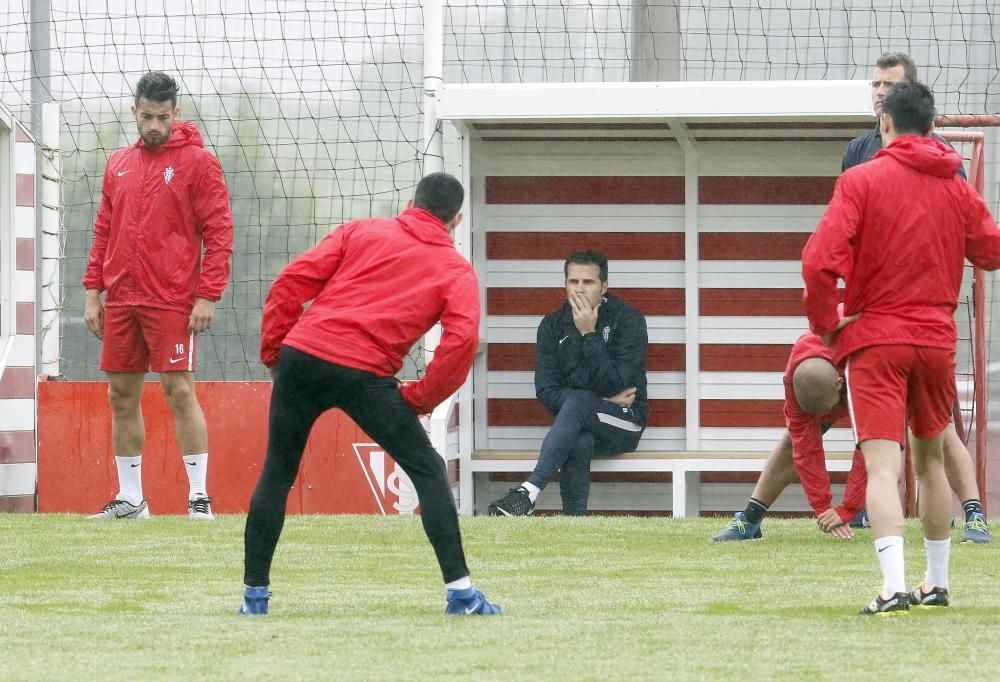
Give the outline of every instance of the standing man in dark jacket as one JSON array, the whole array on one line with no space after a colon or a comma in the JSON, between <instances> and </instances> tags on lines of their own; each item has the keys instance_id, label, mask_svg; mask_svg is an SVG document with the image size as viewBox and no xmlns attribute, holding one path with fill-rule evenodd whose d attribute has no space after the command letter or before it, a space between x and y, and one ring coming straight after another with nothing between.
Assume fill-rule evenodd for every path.
<instances>
[{"instance_id":1,"label":"standing man in dark jacket","mask_svg":"<svg viewBox=\"0 0 1000 682\"><path fill-rule=\"evenodd\" d=\"M918 70L913 60L908 54L900 52L889 52L881 55L875 63L871 85L871 92L873 111L876 121L872 129L851 140L845 149L842 161L842 171L870 160L883 146L879 120L882 109L882 103L886 95L893 86L900 83L911 83L918 80ZM964 178L966 177L964 169L960 166L957 172ZM941 136L933 134L934 138L947 143Z\"/></svg>"},{"instance_id":2,"label":"standing man in dark jacket","mask_svg":"<svg viewBox=\"0 0 1000 682\"><path fill-rule=\"evenodd\" d=\"M457 515L443 460L431 445L417 415L426 414L460 387L470 370L478 344L480 316L479 288L474 269L453 246L450 233L460 221L464 190L453 176L435 172L420 180L408 208L395 218L358 220L344 224L285 267L276 278L265 301L261 333L261 359L273 376L266 459L251 502L245 533L245 592L240 614L267 614L271 563L284 521L287 500L312 426L322 413L335 407L343 410L398 463L410 478L418 496L424 530L435 551L446 587L446 613L456 615L500 615L501 609L472 586L464 554ZM400 388L395 378L407 351L439 320L444 332L422 379Z\"/></svg>"},{"instance_id":3,"label":"standing man in dark jacket","mask_svg":"<svg viewBox=\"0 0 1000 682\"><path fill-rule=\"evenodd\" d=\"M212 520L211 502L206 489L208 450L206 421L195 393L194 374L197 335L211 328L216 305L228 281L234 233L228 194L219 161L204 148L201 135L191 122L177 122L177 84L163 72L149 72L137 82L133 109L140 140L112 154L106 167L88 267L83 280L85 295L84 321L90 331L102 341L101 368L108 375L113 437L120 492L92 519L149 518L149 510L141 488L141 452L146 435L140 406L146 371L159 372L161 385L174 417L175 429L189 481L188 509L190 518Z\"/></svg>"},{"instance_id":4,"label":"standing man in dark jacket","mask_svg":"<svg viewBox=\"0 0 1000 682\"><path fill-rule=\"evenodd\" d=\"M529 479L489 506L490 515L511 516L532 514L538 495L557 471L561 471L560 491L565 515L585 515L590 487L590 462L594 454L615 455L635 450L648 419L646 364L648 339L645 319L639 311L608 293L608 263L605 255L594 250L569 254L564 265L567 303L544 317L537 332L535 382L537 399L555 416L552 428L542 443L539 460Z\"/></svg>"}]
</instances>

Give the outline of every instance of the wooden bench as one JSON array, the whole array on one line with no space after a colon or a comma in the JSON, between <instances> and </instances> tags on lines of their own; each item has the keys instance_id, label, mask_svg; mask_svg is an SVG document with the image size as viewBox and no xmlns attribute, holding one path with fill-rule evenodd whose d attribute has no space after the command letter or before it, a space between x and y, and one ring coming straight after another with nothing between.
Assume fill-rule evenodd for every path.
<instances>
[{"instance_id":1,"label":"wooden bench","mask_svg":"<svg viewBox=\"0 0 1000 682\"><path fill-rule=\"evenodd\" d=\"M700 516L700 473L705 472L761 472L770 452L720 451L638 451L611 457L594 458L591 465L591 472L668 472L672 474L672 511L674 517ZM477 450L472 453L470 467L473 478L478 474L517 472L531 472L538 458L537 451ZM845 472L850 469L853 452L827 453L827 469L832 472Z\"/></svg>"}]
</instances>

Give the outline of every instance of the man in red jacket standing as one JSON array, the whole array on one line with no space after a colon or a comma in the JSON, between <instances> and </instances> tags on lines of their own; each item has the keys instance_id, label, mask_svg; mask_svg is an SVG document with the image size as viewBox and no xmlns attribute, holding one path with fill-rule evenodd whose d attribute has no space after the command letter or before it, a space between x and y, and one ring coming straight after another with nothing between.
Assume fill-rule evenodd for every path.
<instances>
[{"instance_id":1,"label":"man in red jacket standing","mask_svg":"<svg viewBox=\"0 0 1000 682\"><path fill-rule=\"evenodd\" d=\"M873 129L853 139L846 147L843 155L842 170L867 162L883 147L879 119L884 97L895 84L917 82L917 67L908 53L890 52L881 55L875 63L871 85L871 98L876 124ZM944 437L945 466L949 482L962 505L965 516L965 529L962 542L981 544L989 542L991 535L983 513L975 474L974 461L954 427L949 425ZM867 514L863 511L851 522L852 526L862 527L868 524ZM960 164L958 172L965 179L965 171ZM941 137L934 134L935 139L948 143Z\"/></svg>"},{"instance_id":2,"label":"man in red jacket standing","mask_svg":"<svg viewBox=\"0 0 1000 682\"><path fill-rule=\"evenodd\" d=\"M113 437L120 489L116 497L91 519L149 518L149 509L142 492L141 465L145 433L140 404L146 371L159 372L161 385L173 416L189 482L188 508L191 519L213 519L206 487L208 452L206 421L194 390L196 335L211 328L217 304L228 280L233 240L233 227L227 191L219 161L204 148L201 135L192 123L177 121L177 84L163 72L149 72L137 82L133 109L140 140L112 154L106 167L88 266L83 281L85 293L84 321L90 331L102 341L101 368L108 375Z\"/></svg>"},{"instance_id":3,"label":"man in red jacket standing","mask_svg":"<svg viewBox=\"0 0 1000 682\"><path fill-rule=\"evenodd\" d=\"M265 462L251 501L245 533L245 592L239 613L262 616L268 612L270 566L283 525L287 499L312 426L322 413L338 406L391 455L410 478L418 496L424 530L435 551L446 587L446 613L457 615L500 615L501 609L473 587L466 564L457 515L443 460L431 445L417 415L426 414L460 387L470 370L478 344L480 319L479 288L474 269L454 247L449 233L460 222L465 190L453 176L433 172L420 181L406 210L395 218L357 220L342 225L285 267L276 278L265 301L261 333L261 358L274 378L270 407L268 444ZM441 340L421 380L400 388L395 378L407 351L439 320L444 328Z\"/></svg>"},{"instance_id":4,"label":"man in red jacket standing","mask_svg":"<svg viewBox=\"0 0 1000 682\"><path fill-rule=\"evenodd\" d=\"M956 395L954 376L957 333L954 318L965 258L983 269L1000 269L1000 232L981 197L955 173L962 161L956 151L930 136L935 115L933 95L922 83L907 83L894 86L882 104L881 127L885 148L871 161L848 170L838 179L832 200L803 252L804 303L812 331L831 344L836 360L847 358L845 374L856 442L860 444L868 472L867 507L883 576L883 589L861 613L882 615L907 613L910 606L947 606L949 602L950 507L951 495L944 468L942 442ZM912 430L913 461L921 487L921 511L928 567L922 583L907 593L903 556L903 513L897 486L906 419ZM844 319L838 317L838 279L845 280Z\"/></svg>"}]
</instances>

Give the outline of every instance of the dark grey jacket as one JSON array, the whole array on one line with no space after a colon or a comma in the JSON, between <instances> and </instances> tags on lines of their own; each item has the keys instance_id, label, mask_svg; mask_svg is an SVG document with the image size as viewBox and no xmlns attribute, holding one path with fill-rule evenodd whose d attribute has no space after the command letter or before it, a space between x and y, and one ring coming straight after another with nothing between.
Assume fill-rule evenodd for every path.
<instances>
[{"instance_id":1,"label":"dark grey jacket","mask_svg":"<svg viewBox=\"0 0 1000 682\"><path fill-rule=\"evenodd\" d=\"M871 131L858 136L849 142L845 149L842 161L842 171L865 162L873 158L878 151L882 149L882 141L879 124L877 123ZM959 174L963 179L967 179L964 166L959 168ZM948 144L947 140L936 134L932 134L934 138Z\"/></svg>"},{"instance_id":2,"label":"dark grey jacket","mask_svg":"<svg viewBox=\"0 0 1000 682\"><path fill-rule=\"evenodd\" d=\"M543 318L537 333L535 377L536 395L543 405L553 413L558 413L569 389L585 389L603 397L609 397L631 386L636 386L636 397L631 409L642 426L646 425L649 412L647 397L646 365L648 340L646 322L641 312L612 295L606 295L599 309L595 337L585 340L574 325L569 302Z\"/></svg>"}]
</instances>

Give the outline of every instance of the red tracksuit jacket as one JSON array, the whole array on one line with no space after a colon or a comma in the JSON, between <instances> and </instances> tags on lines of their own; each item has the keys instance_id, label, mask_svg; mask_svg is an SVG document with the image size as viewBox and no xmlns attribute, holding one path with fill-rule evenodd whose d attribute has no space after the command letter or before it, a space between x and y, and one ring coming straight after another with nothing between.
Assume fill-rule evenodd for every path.
<instances>
[{"instance_id":1,"label":"red tracksuit jacket","mask_svg":"<svg viewBox=\"0 0 1000 682\"><path fill-rule=\"evenodd\" d=\"M478 280L471 265L457 252L443 223L424 209L410 208L393 219L363 219L344 224L285 267L276 278L265 301L261 333L261 360L267 367L276 364L282 343L329 362L366 371L381 376L392 376L400 370L405 354L440 319L443 329L441 340L421 380L401 388L404 399L419 414L428 413L463 384L478 348L480 313ZM303 305L311 300L311 306L303 313Z\"/></svg>"},{"instance_id":2,"label":"red tracksuit jacket","mask_svg":"<svg viewBox=\"0 0 1000 682\"><path fill-rule=\"evenodd\" d=\"M868 346L899 344L954 349L957 339L954 315L963 274L963 257L988 270L1000 268L1000 231L979 194L956 174L962 160L954 149L934 139L908 135L899 137L868 162L847 170L837 181L833 198L803 252L804 301L812 332L823 336L837 327L838 278L845 279L844 315L862 314L836 336L832 349L838 362L851 353Z\"/></svg>"},{"instance_id":3,"label":"red tracksuit jacket","mask_svg":"<svg viewBox=\"0 0 1000 682\"><path fill-rule=\"evenodd\" d=\"M784 412L787 427L793 446L793 459L798 476L809 502L817 516L831 508L830 478L826 468L825 453L822 439L825 428L850 415L846 406L843 402L826 415L814 416L802 410L795 396L793 386L793 376L800 363L810 358L817 357L833 362L832 354L819 337L811 333L805 333L794 343L783 378L785 395ZM843 504L835 509L845 523L850 521L865 505L867 476L862 453L856 448L845 488Z\"/></svg>"},{"instance_id":4,"label":"red tracksuit jacket","mask_svg":"<svg viewBox=\"0 0 1000 682\"><path fill-rule=\"evenodd\" d=\"M176 122L169 139L160 148L150 149L141 140L112 154L104 172L101 202L96 216L93 242L83 283L86 288L106 291L105 306L140 306L190 312L197 297L217 302L227 284L233 243L233 227L228 194L219 161L204 148L202 137L192 122Z\"/></svg>"}]
</instances>

